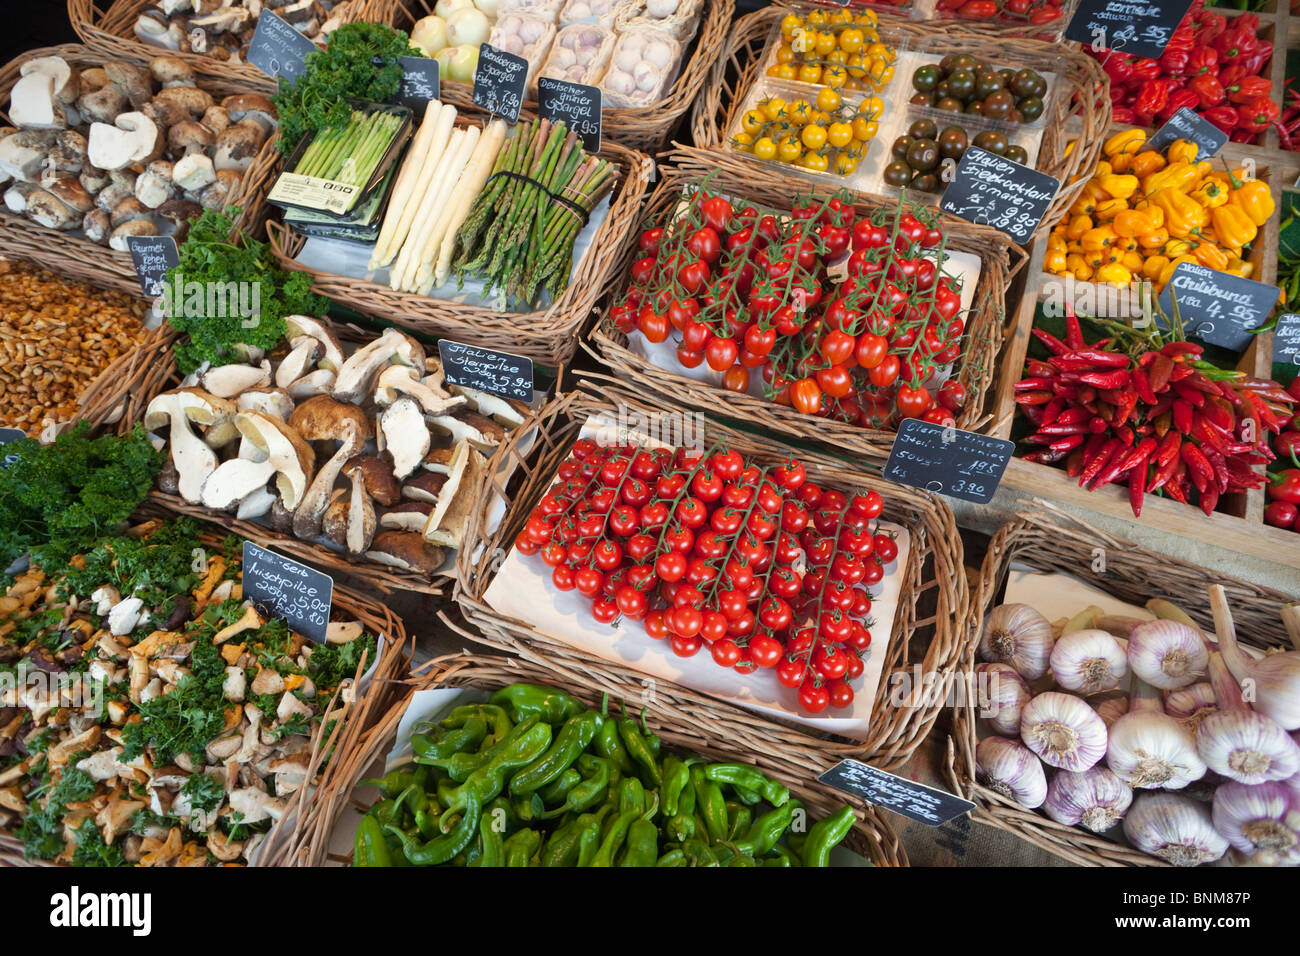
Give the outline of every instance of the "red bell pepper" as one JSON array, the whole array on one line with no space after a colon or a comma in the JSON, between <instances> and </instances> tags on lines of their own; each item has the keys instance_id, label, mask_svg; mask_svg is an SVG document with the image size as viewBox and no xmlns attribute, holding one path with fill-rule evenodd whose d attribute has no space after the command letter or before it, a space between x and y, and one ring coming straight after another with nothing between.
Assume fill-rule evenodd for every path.
<instances>
[{"instance_id":1,"label":"red bell pepper","mask_svg":"<svg viewBox=\"0 0 1300 956\"><path fill-rule=\"evenodd\" d=\"M1187 83L1186 91L1190 91L1196 98L1199 109L1203 110L1216 106L1224 101L1225 91L1217 76L1210 71L1193 76Z\"/></svg>"},{"instance_id":2,"label":"red bell pepper","mask_svg":"<svg viewBox=\"0 0 1300 956\"><path fill-rule=\"evenodd\" d=\"M1231 133L1238 125L1238 110L1234 107L1225 103L1208 109L1202 114L1206 120L1225 133Z\"/></svg>"},{"instance_id":3,"label":"red bell pepper","mask_svg":"<svg viewBox=\"0 0 1300 956\"><path fill-rule=\"evenodd\" d=\"M1238 128L1253 133L1259 133L1266 129L1280 114L1279 106L1266 96L1257 96L1241 104L1238 110Z\"/></svg>"},{"instance_id":4,"label":"red bell pepper","mask_svg":"<svg viewBox=\"0 0 1300 956\"><path fill-rule=\"evenodd\" d=\"M1206 72L1217 72L1219 65L1218 52L1211 47L1203 45L1198 45L1190 53L1187 67L1190 74L1194 75Z\"/></svg>"},{"instance_id":5,"label":"red bell pepper","mask_svg":"<svg viewBox=\"0 0 1300 956\"><path fill-rule=\"evenodd\" d=\"M1268 496L1275 500L1300 505L1300 468L1289 468L1269 476Z\"/></svg>"},{"instance_id":6,"label":"red bell pepper","mask_svg":"<svg viewBox=\"0 0 1300 956\"><path fill-rule=\"evenodd\" d=\"M1258 97L1268 98L1271 87L1269 78L1257 76L1247 76L1228 87L1224 88L1223 91L1231 102L1241 104Z\"/></svg>"},{"instance_id":7,"label":"red bell pepper","mask_svg":"<svg viewBox=\"0 0 1300 956\"><path fill-rule=\"evenodd\" d=\"M1135 111L1143 126L1150 126L1155 116L1166 106L1171 92L1174 86L1174 80L1167 78L1159 78L1145 83L1141 88L1134 106Z\"/></svg>"}]
</instances>

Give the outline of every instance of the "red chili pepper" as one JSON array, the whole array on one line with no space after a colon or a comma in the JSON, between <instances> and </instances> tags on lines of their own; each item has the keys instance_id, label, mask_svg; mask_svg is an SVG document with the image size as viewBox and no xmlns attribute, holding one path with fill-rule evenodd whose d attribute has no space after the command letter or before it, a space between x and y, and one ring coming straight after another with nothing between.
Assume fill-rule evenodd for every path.
<instances>
[{"instance_id":1,"label":"red chili pepper","mask_svg":"<svg viewBox=\"0 0 1300 956\"><path fill-rule=\"evenodd\" d=\"M1049 379L1044 377L1030 377L1017 382L1014 386L1014 391L1031 391L1049 388L1051 383Z\"/></svg>"},{"instance_id":2,"label":"red chili pepper","mask_svg":"<svg viewBox=\"0 0 1300 956\"><path fill-rule=\"evenodd\" d=\"M1181 441L1181 435L1174 431L1169 431L1164 436L1155 454L1157 464L1163 466L1169 462L1178 458Z\"/></svg>"},{"instance_id":3,"label":"red chili pepper","mask_svg":"<svg viewBox=\"0 0 1300 956\"><path fill-rule=\"evenodd\" d=\"M1137 119L1136 114L1133 109L1127 106L1116 105L1112 109L1112 118L1115 123L1123 125L1134 125Z\"/></svg>"},{"instance_id":4,"label":"red chili pepper","mask_svg":"<svg viewBox=\"0 0 1300 956\"><path fill-rule=\"evenodd\" d=\"M1264 400L1253 391L1246 389L1238 393L1244 395L1247 401L1257 415L1258 423L1275 433L1281 431L1281 422Z\"/></svg>"},{"instance_id":5,"label":"red chili pepper","mask_svg":"<svg viewBox=\"0 0 1300 956\"><path fill-rule=\"evenodd\" d=\"M1203 346L1193 342L1185 341L1174 341L1167 343L1161 347L1160 353L1168 357L1173 358L1186 355L1200 356L1203 352Z\"/></svg>"},{"instance_id":6,"label":"red chili pepper","mask_svg":"<svg viewBox=\"0 0 1300 956\"><path fill-rule=\"evenodd\" d=\"M1145 486L1147 481L1148 467L1148 461L1147 457L1141 457L1132 467L1129 473L1128 482L1129 497L1131 509L1135 517L1140 517L1145 496Z\"/></svg>"},{"instance_id":7,"label":"red chili pepper","mask_svg":"<svg viewBox=\"0 0 1300 956\"><path fill-rule=\"evenodd\" d=\"M1167 356L1159 353L1152 362L1149 372L1150 383L1153 390L1158 394L1162 393L1168 384L1170 376L1173 370L1174 362Z\"/></svg>"},{"instance_id":8,"label":"red chili pepper","mask_svg":"<svg viewBox=\"0 0 1300 956\"><path fill-rule=\"evenodd\" d=\"M1189 403L1194 407L1199 408L1205 404L1205 394L1196 389L1186 382L1181 380L1173 384L1173 389L1180 399Z\"/></svg>"},{"instance_id":9,"label":"red chili pepper","mask_svg":"<svg viewBox=\"0 0 1300 956\"><path fill-rule=\"evenodd\" d=\"M1175 429L1184 435L1190 435L1193 424L1193 409L1191 405L1182 399L1175 399L1172 404L1173 421Z\"/></svg>"},{"instance_id":10,"label":"red chili pepper","mask_svg":"<svg viewBox=\"0 0 1300 956\"><path fill-rule=\"evenodd\" d=\"M1037 434L1045 436L1061 436L1079 434L1086 434L1089 430L1087 424L1080 422L1062 423L1058 421L1049 425L1044 425L1038 429Z\"/></svg>"},{"instance_id":11,"label":"red chili pepper","mask_svg":"<svg viewBox=\"0 0 1300 956\"><path fill-rule=\"evenodd\" d=\"M1086 372L1081 377L1081 381L1089 385L1104 389L1112 389L1125 387L1130 383L1131 375L1128 369L1117 369L1109 372Z\"/></svg>"},{"instance_id":12,"label":"red chili pepper","mask_svg":"<svg viewBox=\"0 0 1300 956\"><path fill-rule=\"evenodd\" d=\"M1268 494L1271 499L1300 505L1300 468L1289 468L1269 476Z\"/></svg>"},{"instance_id":13,"label":"red chili pepper","mask_svg":"<svg viewBox=\"0 0 1300 956\"><path fill-rule=\"evenodd\" d=\"M1221 104L1204 111L1202 115L1209 122L1223 132L1229 133L1238 127L1238 112L1236 108L1227 104Z\"/></svg>"},{"instance_id":14,"label":"red chili pepper","mask_svg":"<svg viewBox=\"0 0 1300 956\"><path fill-rule=\"evenodd\" d=\"M1069 347L1054 336L1038 328L1033 328L1030 332L1054 355L1063 355L1070 351Z\"/></svg>"},{"instance_id":15,"label":"red chili pepper","mask_svg":"<svg viewBox=\"0 0 1300 956\"><path fill-rule=\"evenodd\" d=\"M1079 406L1075 406L1064 410L1059 415L1056 420L1059 423L1071 423L1086 422L1091 418L1091 414L1085 409Z\"/></svg>"},{"instance_id":16,"label":"red chili pepper","mask_svg":"<svg viewBox=\"0 0 1300 956\"><path fill-rule=\"evenodd\" d=\"M1058 420L1061 413L1065 408L1066 404L1065 400L1058 396L1054 396L1046 405L1042 407L1043 415L1043 419L1042 424L1050 424Z\"/></svg>"},{"instance_id":17,"label":"red chili pepper","mask_svg":"<svg viewBox=\"0 0 1300 956\"><path fill-rule=\"evenodd\" d=\"M1089 486L1089 491L1094 491L1110 483L1123 474L1122 465L1128 456L1128 450L1121 442L1117 442L1107 457L1103 466L1098 472Z\"/></svg>"},{"instance_id":18,"label":"red chili pepper","mask_svg":"<svg viewBox=\"0 0 1300 956\"><path fill-rule=\"evenodd\" d=\"M1076 450L1068 455L1066 466L1066 472L1068 476L1072 478L1077 477L1081 473L1083 465L1083 454L1081 450Z\"/></svg>"},{"instance_id":19,"label":"red chili pepper","mask_svg":"<svg viewBox=\"0 0 1300 956\"><path fill-rule=\"evenodd\" d=\"M1048 403L1052 397L1052 392L1045 390L1019 393L1015 397L1015 403L1021 406L1044 405Z\"/></svg>"},{"instance_id":20,"label":"red chili pepper","mask_svg":"<svg viewBox=\"0 0 1300 956\"><path fill-rule=\"evenodd\" d=\"M1197 107L1202 110L1219 105L1225 98L1225 91L1218 78L1215 74L1207 72L1192 77L1188 82L1186 90L1194 94L1197 101Z\"/></svg>"},{"instance_id":21,"label":"red chili pepper","mask_svg":"<svg viewBox=\"0 0 1300 956\"><path fill-rule=\"evenodd\" d=\"M1144 369L1138 368L1132 372L1132 385L1139 398L1148 405L1155 405L1158 399L1151 387L1148 375Z\"/></svg>"},{"instance_id":22,"label":"red chili pepper","mask_svg":"<svg viewBox=\"0 0 1300 956\"><path fill-rule=\"evenodd\" d=\"M1067 360L1076 360L1088 363L1094 366L1103 366L1111 368L1127 368L1131 360L1126 354L1101 350L1094 348L1079 347L1061 358Z\"/></svg>"},{"instance_id":23,"label":"red chili pepper","mask_svg":"<svg viewBox=\"0 0 1300 956\"><path fill-rule=\"evenodd\" d=\"M1213 469L1214 486L1219 494L1226 493L1229 483L1229 475L1227 471L1225 457L1213 448L1202 446L1201 451Z\"/></svg>"},{"instance_id":24,"label":"red chili pepper","mask_svg":"<svg viewBox=\"0 0 1300 956\"><path fill-rule=\"evenodd\" d=\"M1048 447L1052 452L1067 452L1079 447L1084 443L1085 439L1084 434L1076 434L1061 438L1049 444Z\"/></svg>"},{"instance_id":25,"label":"red chili pepper","mask_svg":"<svg viewBox=\"0 0 1300 956\"><path fill-rule=\"evenodd\" d=\"M1156 470L1146 488L1146 493L1153 493L1166 485L1176 472L1182 460L1176 453L1173 458L1158 465Z\"/></svg>"},{"instance_id":26,"label":"red chili pepper","mask_svg":"<svg viewBox=\"0 0 1300 956\"><path fill-rule=\"evenodd\" d=\"M1238 111L1238 128L1249 132L1258 133L1266 129L1280 114L1280 107L1266 96L1256 96L1242 103Z\"/></svg>"},{"instance_id":27,"label":"red chili pepper","mask_svg":"<svg viewBox=\"0 0 1300 956\"><path fill-rule=\"evenodd\" d=\"M1209 484L1214 478L1212 467L1196 445L1190 442L1185 442L1180 449L1181 460L1186 463L1193 484L1198 492L1204 493Z\"/></svg>"},{"instance_id":28,"label":"red chili pepper","mask_svg":"<svg viewBox=\"0 0 1300 956\"><path fill-rule=\"evenodd\" d=\"M1209 46L1201 45L1193 48L1189 55L1187 67L1189 74L1194 75L1210 72L1217 74L1219 63L1218 52Z\"/></svg>"},{"instance_id":29,"label":"red chili pepper","mask_svg":"<svg viewBox=\"0 0 1300 956\"><path fill-rule=\"evenodd\" d=\"M1202 511L1209 517L1213 514L1219 499L1219 491L1217 486L1211 485L1200 493L1199 504Z\"/></svg>"}]
</instances>

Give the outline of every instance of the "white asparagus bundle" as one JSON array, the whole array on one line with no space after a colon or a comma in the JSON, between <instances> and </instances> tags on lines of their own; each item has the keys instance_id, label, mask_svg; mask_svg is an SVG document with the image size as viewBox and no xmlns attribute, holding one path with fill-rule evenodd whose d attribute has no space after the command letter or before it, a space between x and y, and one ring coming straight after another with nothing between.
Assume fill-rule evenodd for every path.
<instances>
[{"instance_id":1,"label":"white asparagus bundle","mask_svg":"<svg viewBox=\"0 0 1300 956\"><path fill-rule=\"evenodd\" d=\"M417 208L429 181L427 176L444 152L457 115L456 108L449 104L440 104L438 100L430 100L425 115L399 172L384 221L369 264L371 270L389 266L407 236Z\"/></svg>"},{"instance_id":2,"label":"white asparagus bundle","mask_svg":"<svg viewBox=\"0 0 1300 956\"><path fill-rule=\"evenodd\" d=\"M503 120L494 117L485 129L474 152L457 185L453 201L439 213L440 222L426 245L416 282L422 294L428 295L434 286L441 287L448 278L452 251L456 233L467 217L474 201L481 192L493 168L506 137L506 126Z\"/></svg>"},{"instance_id":3,"label":"white asparagus bundle","mask_svg":"<svg viewBox=\"0 0 1300 956\"><path fill-rule=\"evenodd\" d=\"M405 290L408 284L407 271L413 279L418 262L412 262L417 253L419 231L432 214L438 184L444 181L449 167L466 133L460 127L452 131L446 147L429 177L413 221L413 227L408 233L390 273L390 287L395 290Z\"/></svg>"},{"instance_id":4,"label":"white asparagus bundle","mask_svg":"<svg viewBox=\"0 0 1300 956\"><path fill-rule=\"evenodd\" d=\"M403 291L416 292L419 288L418 274L425 257L425 250L442 216L442 212L452 196L462 172L468 163L480 139L482 131L478 126L471 126L465 130L449 163L438 180L431 187L432 201L428 215L421 218L418 232L407 238L412 251L403 274L403 283L400 287Z\"/></svg>"}]
</instances>

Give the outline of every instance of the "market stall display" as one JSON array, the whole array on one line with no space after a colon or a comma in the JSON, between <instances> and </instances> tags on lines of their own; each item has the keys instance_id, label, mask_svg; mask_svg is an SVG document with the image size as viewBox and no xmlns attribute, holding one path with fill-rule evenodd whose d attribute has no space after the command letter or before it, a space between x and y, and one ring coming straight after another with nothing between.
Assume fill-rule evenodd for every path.
<instances>
[{"instance_id":1,"label":"market stall display","mask_svg":"<svg viewBox=\"0 0 1300 956\"><path fill-rule=\"evenodd\" d=\"M1293 775L1300 753L1285 729L1296 722L1294 677L1298 633L1295 598L1161 557L1058 516L1042 516L1004 526L991 542L969 624L980 660L973 681L981 690L955 711L953 782L980 803L979 820L1014 832L1060 857L1084 865L1194 865L1215 862L1294 865L1298 838L1288 812L1288 789L1274 784ZM1251 689L1251 704L1242 700L1241 682ZM1096 553L1105 555L1104 571L1097 571Z\"/></svg>"}]
</instances>

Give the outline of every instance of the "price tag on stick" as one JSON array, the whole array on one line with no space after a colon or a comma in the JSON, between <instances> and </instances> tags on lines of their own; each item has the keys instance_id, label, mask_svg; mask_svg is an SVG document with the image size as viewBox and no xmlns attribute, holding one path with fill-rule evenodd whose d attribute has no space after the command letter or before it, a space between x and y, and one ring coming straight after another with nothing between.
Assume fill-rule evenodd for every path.
<instances>
[{"instance_id":1,"label":"price tag on stick","mask_svg":"<svg viewBox=\"0 0 1300 956\"><path fill-rule=\"evenodd\" d=\"M511 123L516 122L522 105L529 67L526 59L499 49L487 43L482 43L473 86L472 98L474 104Z\"/></svg>"},{"instance_id":2,"label":"price tag on stick","mask_svg":"<svg viewBox=\"0 0 1300 956\"><path fill-rule=\"evenodd\" d=\"M282 76L291 81L306 73L305 55L319 49L313 42L280 17L264 9L259 16L254 33L249 45L247 61L273 78Z\"/></svg>"},{"instance_id":3,"label":"price tag on stick","mask_svg":"<svg viewBox=\"0 0 1300 956\"><path fill-rule=\"evenodd\" d=\"M1059 189L1059 180L976 147L968 147L940 201L941 210L972 222L992 226L1022 245L1030 240Z\"/></svg>"},{"instance_id":4,"label":"price tag on stick","mask_svg":"<svg viewBox=\"0 0 1300 956\"><path fill-rule=\"evenodd\" d=\"M581 136L584 148L591 153L598 152L601 144L602 110L602 94L598 87L579 84L540 75L537 80L538 88L538 109L540 117L554 122L564 120L570 130Z\"/></svg>"},{"instance_id":5,"label":"price tag on stick","mask_svg":"<svg viewBox=\"0 0 1300 956\"><path fill-rule=\"evenodd\" d=\"M1080 0L1077 10L1066 29L1065 37L1092 47L1094 51L1110 50L1141 57L1158 58L1164 50L1178 25L1190 7L1192 0L1169 0L1165 3L1148 0Z\"/></svg>"},{"instance_id":6,"label":"price tag on stick","mask_svg":"<svg viewBox=\"0 0 1300 956\"><path fill-rule=\"evenodd\" d=\"M1194 141L1198 147L1197 161L1212 159L1228 140L1229 136L1188 108L1181 108L1152 136L1145 147L1162 151L1178 139Z\"/></svg>"},{"instance_id":7,"label":"price tag on stick","mask_svg":"<svg viewBox=\"0 0 1300 956\"><path fill-rule=\"evenodd\" d=\"M532 403L534 387L534 371L531 359L442 339L437 342L446 383L475 389L526 403Z\"/></svg>"},{"instance_id":8,"label":"price tag on stick","mask_svg":"<svg viewBox=\"0 0 1300 956\"><path fill-rule=\"evenodd\" d=\"M885 772L855 760L847 758L817 777L819 782L829 785L874 805L901 815L928 826L937 827L970 811L975 804L956 795Z\"/></svg>"},{"instance_id":9,"label":"price tag on stick","mask_svg":"<svg viewBox=\"0 0 1300 956\"><path fill-rule=\"evenodd\" d=\"M283 619L294 630L316 643L325 643L332 601L333 580L329 576L263 548L246 540L243 546L243 595L259 608L259 612Z\"/></svg>"},{"instance_id":10,"label":"price tag on stick","mask_svg":"<svg viewBox=\"0 0 1300 956\"><path fill-rule=\"evenodd\" d=\"M397 60L403 72L397 99L398 104L410 108L418 117L422 116L429 102L440 98L440 74L438 61L430 58L414 57L401 57Z\"/></svg>"},{"instance_id":11,"label":"price tag on stick","mask_svg":"<svg viewBox=\"0 0 1300 956\"><path fill-rule=\"evenodd\" d=\"M905 419L900 426L883 473L886 480L982 504L991 501L1015 448L1013 442L914 419Z\"/></svg>"},{"instance_id":12,"label":"price tag on stick","mask_svg":"<svg viewBox=\"0 0 1300 956\"><path fill-rule=\"evenodd\" d=\"M1289 313L1279 317L1273 336L1273 356L1272 360L1274 365L1290 365L1300 370L1300 315Z\"/></svg>"},{"instance_id":13,"label":"price tag on stick","mask_svg":"<svg viewBox=\"0 0 1300 956\"><path fill-rule=\"evenodd\" d=\"M127 236L127 245L143 294L151 300L165 293L167 271L179 264L178 248L174 239L169 236Z\"/></svg>"},{"instance_id":14,"label":"price tag on stick","mask_svg":"<svg viewBox=\"0 0 1300 956\"><path fill-rule=\"evenodd\" d=\"M1240 353L1248 347L1253 337L1252 331L1263 324L1281 295L1281 288L1210 269L1197 263L1181 262L1159 297L1158 304L1166 315L1173 316L1175 301L1180 319L1187 336ZM1163 328L1167 325L1157 316L1157 324Z\"/></svg>"}]
</instances>

